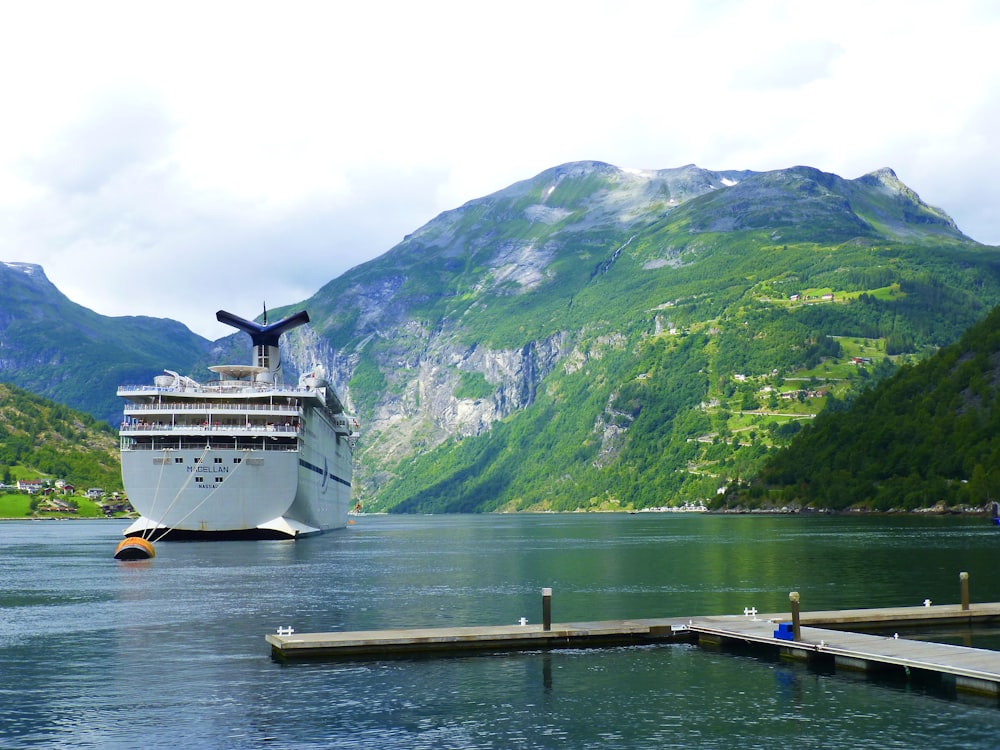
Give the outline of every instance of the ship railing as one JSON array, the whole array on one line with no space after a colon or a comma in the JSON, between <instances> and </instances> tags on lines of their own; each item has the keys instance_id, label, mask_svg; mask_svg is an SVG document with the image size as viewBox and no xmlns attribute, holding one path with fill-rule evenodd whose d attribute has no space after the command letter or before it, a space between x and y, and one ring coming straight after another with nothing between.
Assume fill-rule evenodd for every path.
<instances>
[{"instance_id":1,"label":"ship railing","mask_svg":"<svg viewBox=\"0 0 1000 750\"><path fill-rule=\"evenodd\" d=\"M214 393L231 392L235 390L244 390L251 391L258 395L273 394L279 396L316 397L325 389L305 386L294 386L278 385L271 383L258 383L247 381L229 380L231 381L212 381L207 384L167 386L159 386L151 384L129 384L119 385L117 391L119 395L131 393L155 393L160 394L193 393Z\"/></svg>"},{"instance_id":2,"label":"ship railing","mask_svg":"<svg viewBox=\"0 0 1000 750\"><path fill-rule=\"evenodd\" d=\"M149 451L153 452L177 450L228 450L251 451L284 452L298 452L298 447L296 442L278 442L248 438L242 439L238 438L221 440L203 439L180 439L176 437L138 441L122 436L120 445L121 451Z\"/></svg>"},{"instance_id":3,"label":"ship railing","mask_svg":"<svg viewBox=\"0 0 1000 750\"><path fill-rule=\"evenodd\" d=\"M250 411L273 412L295 414L301 411L298 405L278 404L208 402L185 403L181 402L167 402L158 404L132 403L127 404L124 409L125 413L148 411L193 411L197 412Z\"/></svg>"},{"instance_id":4,"label":"ship railing","mask_svg":"<svg viewBox=\"0 0 1000 750\"><path fill-rule=\"evenodd\" d=\"M297 434L301 428L296 424L268 424L264 425L250 424L233 425L213 424L171 424L138 422L130 421L121 423L120 432L126 434L157 432L175 432L194 433L225 432L234 433L255 432L270 434L271 433Z\"/></svg>"}]
</instances>

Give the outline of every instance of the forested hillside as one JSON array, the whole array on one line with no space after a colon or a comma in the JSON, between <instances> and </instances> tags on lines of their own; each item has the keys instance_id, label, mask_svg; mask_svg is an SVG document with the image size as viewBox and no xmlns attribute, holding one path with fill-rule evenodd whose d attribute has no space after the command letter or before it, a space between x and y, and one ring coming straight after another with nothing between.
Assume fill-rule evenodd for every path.
<instances>
[{"instance_id":1,"label":"forested hillside","mask_svg":"<svg viewBox=\"0 0 1000 750\"><path fill-rule=\"evenodd\" d=\"M766 172L704 170L693 165L667 170L625 170L599 162L577 162L556 167L437 216L381 256L331 280L310 299L270 313L275 317L306 308L312 322L282 337L285 378L322 364L347 406L362 420L352 491L366 510L430 511L634 509L694 502L721 503L724 493L753 479L772 455L826 409L843 407L874 383L948 345L1000 303L1000 251L966 237L943 210L927 205L888 168L850 180L804 166ZM117 422L116 386L147 381L167 368L204 380L208 364L250 361L250 345L242 333L210 344L169 320L103 318L66 301L36 267L3 263L0 281L9 282L13 303L0 310L0 377Z\"/></svg>"},{"instance_id":2,"label":"forested hillside","mask_svg":"<svg viewBox=\"0 0 1000 750\"><path fill-rule=\"evenodd\" d=\"M333 281L307 302L317 332L335 348L332 370L351 374L340 386L362 417L358 496L367 508L403 511L540 510L638 508L717 499L719 491L744 481L829 403L849 401L871 383L953 341L1000 300L1000 253L966 238L944 212L926 205L887 169L851 181L803 167L766 173L710 172L693 167L639 174L596 163L566 164L440 216L381 257Z\"/></svg>"},{"instance_id":3,"label":"forested hillside","mask_svg":"<svg viewBox=\"0 0 1000 750\"><path fill-rule=\"evenodd\" d=\"M16 387L0 383L0 482L9 485L19 480L64 480L78 487L99 487L109 491L120 490L122 486L116 432L107 423Z\"/></svg>"},{"instance_id":4,"label":"forested hillside","mask_svg":"<svg viewBox=\"0 0 1000 750\"><path fill-rule=\"evenodd\" d=\"M146 382L165 367L184 371L208 355L211 344L176 321L144 317L112 317L102 316L69 300L49 280L40 266L0 261L0 381L13 384L113 423L120 421L121 407L115 391L121 383Z\"/></svg>"},{"instance_id":5,"label":"forested hillside","mask_svg":"<svg viewBox=\"0 0 1000 750\"><path fill-rule=\"evenodd\" d=\"M856 507L881 510L927 508L937 505L983 507L1000 499L1000 309L994 309L984 320L969 329L959 341L918 364L904 367L889 379L861 394L848 409L828 409L801 432L792 445L772 458L750 488L727 496L727 504L788 504L837 509Z\"/></svg>"}]
</instances>

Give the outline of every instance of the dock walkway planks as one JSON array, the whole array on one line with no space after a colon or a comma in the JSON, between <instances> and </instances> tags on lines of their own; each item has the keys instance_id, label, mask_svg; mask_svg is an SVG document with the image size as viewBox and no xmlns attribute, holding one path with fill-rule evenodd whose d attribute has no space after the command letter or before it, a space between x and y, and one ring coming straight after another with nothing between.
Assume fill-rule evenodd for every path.
<instances>
[{"instance_id":1,"label":"dock walkway planks","mask_svg":"<svg viewBox=\"0 0 1000 750\"><path fill-rule=\"evenodd\" d=\"M776 622L729 616L696 618L689 629L698 635L700 641L723 641L761 644L778 647L784 654L807 659L828 659L837 667L867 672L895 668L905 671L916 670L934 673L954 679L957 689L992 695L1000 695L1000 652L928 641L920 641L894 635L878 635L803 626L798 641L781 640L774 637Z\"/></svg>"},{"instance_id":2,"label":"dock walkway planks","mask_svg":"<svg viewBox=\"0 0 1000 750\"><path fill-rule=\"evenodd\" d=\"M675 618L667 620L621 620L551 625L551 630L544 630L541 624L377 630L370 631L288 634L268 634L266 638L275 656L282 659L321 658L327 659L364 655L369 656L483 650L514 650L589 647L651 642L675 639L679 632L687 633L686 621Z\"/></svg>"},{"instance_id":3,"label":"dock walkway planks","mask_svg":"<svg viewBox=\"0 0 1000 750\"><path fill-rule=\"evenodd\" d=\"M965 611L957 605L871 609L802 613L799 641L775 638L777 624L791 620L790 614L736 615L619 620L558 624L545 631L541 625L514 625L403 629L347 632L309 633L282 632L265 636L276 659L329 659L462 652L578 648L687 641L765 645L779 649L783 655L807 659L829 659L838 667L867 671L888 668L936 673L954 680L958 689L1000 696L1000 652L883 635L854 632L858 630L911 629L922 627L988 625L1000 623L1000 603L978 604Z\"/></svg>"}]
</instances>

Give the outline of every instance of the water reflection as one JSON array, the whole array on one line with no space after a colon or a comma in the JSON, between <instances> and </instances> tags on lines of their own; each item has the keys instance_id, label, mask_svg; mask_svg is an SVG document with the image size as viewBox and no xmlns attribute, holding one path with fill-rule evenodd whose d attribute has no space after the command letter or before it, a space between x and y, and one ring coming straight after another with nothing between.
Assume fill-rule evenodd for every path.
<instances>
[{"instance_id":1,"label":"water reflection","mask_svg":"<svg viewBox=\"0 0 1000 750\"><path fill-rule=\"evenodd\" d=\"M791 589L802 592L803 610L957 602L960 570L970 571L973 601L1000 601L1000 585L992 575L1000 534L975 519L638 516L363 517L345 531L296 542L163 543L153 561L126 564L111 559L121 526L105 522L0 525L0 746L221 747L731 747L736 746L993 747L1000 724L997 708L906 686L888 689L869 680L757 656L716 653L686 645L489 655L436 659L283 665L272 662L263 635L287 624L301 631L509 623L541 620L541 589L552 586L555 622L728 613L786 610ZM982 646L995 634L942 633Z\"/></svg>"}]
</instances>

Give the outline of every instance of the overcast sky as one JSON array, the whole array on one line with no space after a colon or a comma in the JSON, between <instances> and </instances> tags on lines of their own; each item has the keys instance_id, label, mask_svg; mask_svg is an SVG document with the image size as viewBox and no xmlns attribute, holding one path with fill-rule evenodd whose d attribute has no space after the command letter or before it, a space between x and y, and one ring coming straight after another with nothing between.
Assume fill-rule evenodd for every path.
<instances>
[{"instance_id":1,"label":"overcast sky","mask_svg":"<svg viewBox=\"0 0 1000 750\"><path fill-rule=\"evenodd\" d=\"M985 244L1000 245L1000 60L1000 2L926 1L609 0L294 2L31 1L0 4L0 261L38 263L67 296L101 314L173 317L212 339L233 331L214 320L220 307L248 319L268 307L298 302L353 266L380 255L439 213L570 160L598 160L629 168L660 169L695 163L702 168L768 170L806 164L850 179L887 165L926 201L947 211L967 235Z\"/></svg>"}]
</instances>

